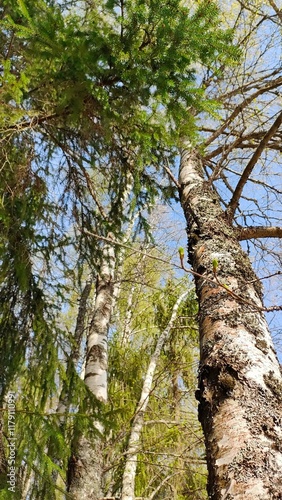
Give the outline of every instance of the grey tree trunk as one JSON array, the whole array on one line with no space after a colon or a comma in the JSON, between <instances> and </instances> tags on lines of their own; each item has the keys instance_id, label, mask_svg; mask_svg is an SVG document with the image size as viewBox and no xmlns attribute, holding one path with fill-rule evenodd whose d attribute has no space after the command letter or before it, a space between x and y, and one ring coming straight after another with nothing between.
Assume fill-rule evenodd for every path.
<instances>
[{"instance_id":1,"label":"grey tree trunk","mask_svg":"<svg viewBox=\"0 0 282 500\"><path fill-rule=\"evenodd\" d=\"M76 322L76 325L73 339L74 343L69 358L67 369L67 376L70 377L72 373L72 370L76 369L79 361L80 355L81 343L86 331L86 326L87 304L88 300L91 290L92 285L92 281L89 277L84 287L81 294ZM65 419L64 413L69 411L70 401L70 397L69 392L67 387L63 387L61 392L59 401L57 409L57 412L60 416L60 421L63 426Z\"/></svg>"},{"instance_id":2,"label":"grey tree trunk","mask_svg":"<svg viewBox=\"0 0 282 500\"><path fill-rule=\"evenodd\" d=\"M282 499L282 379L280 369L263 311L261 285L252 269L249 259L242 249L236 237L236 232L221 207L217 195L204 180L202 162L196 151L186 150L182 152L179 178L181 203L187 222L189 261L196 275L195 280L199 304L200 354L199 385L197 396L199 403L199 417L204 431L209 475L208 484L209 498L213 500L265 500Z\"/></svg>"},{"instance_id":3,"label":"grey tree trunk","mask_svg":"<svg viewBox=\"0 0 282 500\"><path fill-rule=\"evenodd\" d=\"M80 356L81 344L86 331L86 327L87 305L92 285L92 281L89 277L81 293L78 310L73 340L73 344L67 364L66 373L66 381L64 381L57 408L62 435L66 438L65 433L65 425L71 402L71 397L72 385L70 382L73 378L73 372L77 369ZM54 470L52 474L53 483L55 484L63 490L65 487L65 482L59 474L57 470ZM52 444L49 444L47 453L56 464L60 467L60 460L58 460L57 456ZM43 495L50 495L50 488L46 487ZM57 492L56 491L56 498L63 495ZM26 491L28 491L28 486L25 487ZM25 494L22 498L26 498Z\"/></svg>"}]
</instances>

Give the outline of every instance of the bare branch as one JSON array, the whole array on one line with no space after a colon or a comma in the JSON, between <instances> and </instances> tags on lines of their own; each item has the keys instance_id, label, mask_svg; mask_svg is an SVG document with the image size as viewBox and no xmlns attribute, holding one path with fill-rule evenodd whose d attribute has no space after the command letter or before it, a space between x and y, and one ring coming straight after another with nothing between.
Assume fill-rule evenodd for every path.
<instances>
[{"instance_id":1,"label":"bare branch","mask_svg":"<svg viewBox=\"0 0 282 500\"><path fill-rule=\"evenodd\" d=\"M233 122L238 115L252 102L260 95L264 94L269 91L282 85L282 78L280 75L277 79L267 83L255 92L248 97L237 106L231 114L217 130L204 142L204 146L206 147L213 142L216 138L220 136L224 130L228 127L229 124Z\"/></svg>"},{"instance_id":2,"label":"bare branch","mask_svg":"<svg viewBox=\"0 0 282 500\"><path fill-rule=\"evenodd\" d=\"M282 227L271 227L273 226L265 227L254 226L250 227L240 228L238 230L238 240L243 241L243 240L259 238L282 238Z\"/></svg>"},{"instance_id":3,"label":"bare branch","mask_svg":"<svg viewBox=\"0 0 282 500\"><path fill-rule=\"evenodd\" d=\"M179 183L171 171L169 167L168 161L167 160L167 165L164 164L163 167L169 176L172 181L177 187L178 188L180 188L181 187Z\"/></svg>"},{"instance_id":4,"label":"bare branch","mask_svg":"<svg viewBox=\"0 0 282 500\"><path fill-rule=\"evenodd\" d=\"M282 13L281 11L273 0L268 0L269 5L273 8L280 20L282 23Z\"/></svg>"},{"instance_id":5,"label":"bare branch","mask_svg":"<svg viewBox=\"0 0 282 500\"><path fill-rule=\"evenodd\" d=\"M282 122L282 111L280 113L271 127L264 137L255 151L252 157L245 168L235 190L227 210L227 214L230 221L233 217L243 190L246 183L251 173L257 162L267 145L269 141L275 134L279 128Z\"/></svg>"}]
</instances>

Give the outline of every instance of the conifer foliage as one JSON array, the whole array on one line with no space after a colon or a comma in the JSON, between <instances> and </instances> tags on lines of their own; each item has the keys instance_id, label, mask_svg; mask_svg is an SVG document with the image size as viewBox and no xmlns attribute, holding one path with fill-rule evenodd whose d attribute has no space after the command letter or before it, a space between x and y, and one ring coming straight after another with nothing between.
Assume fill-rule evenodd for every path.
<instances>
[{"instance_id":1,"label":"conifer foliage","mask_svg":"<svg viewBox=\"0 0 282 500\"><path fill-rule=\"evenodd\" d=\"M77 338L75 326L76 302L82 292L85 274L90 272L92 284L99 271L103 241L89 236L86 231L106 237L110 234L119 242L131 216L136 218L135 229L148 231L144 214L162 191L162 165L176 154L180 133L194 135L193 119L186 110L190 107L208 110L214 104L204 99L196 84L195 65L199 62L207 65L215 58L232 58L237 51L230 46L229 56L223 48L231 42L231 33L217 28L218 10L212 2L202 2L190 9L176 0L165 2L65 2L4 0L1 9L1 106L0 119L1 141L1 351L1 406L5 409L7 394L13 389L17 395L17 498L50 498L58 491L66 491L67 470L76 433L95 431L92 422L103 418L100 405L86 388L79 376L82 366L85 332ZM133 174L134 182L126 209L119 202L128 173ZM6 450L2 469L4 498L8 498L7 469L7 444L3 435L3 445ZM84 309L84 330L91 315L89 302ZM66 414L56 414L63 396ZM116 360L109 372L114 373ZM138 378L129 384L137 384Z\"/></svg>"},{"instance_id":2,"label":"conifer foliage","mask_svg":"<svg viewBox=\"0 0 282 500\"><path fill-rule=\"evenodd\" d=\"M3 0L0 7L1 43L0 76L0 283L0 404L4 431L0 436L0 498L27 498L31 499L83 498L83 490L76 496L72 492L72 482L82 475L83 462L76 450L80 439L99 444L99 469L91 471L103 498L122 498L126 464L130 457L130 434L138 412L143 380L161 335L169 325L171 330L156 359L156 367L134 454L138 457L133 489L138 497L149 499L205 499L205 471L201 434L198 426L193 396L197 355L197 306L191 290L170 323L174 305L191 284L175 275L169 262L169 247L160 259L154 243L149 214L158 199L165 203L179 200L174 177L167 165L173 165L184 140L194 146L199 139L196 116L208 116L218 120L216 97L208 98L205 93L211 73L215 82L221 79L225 68L235 67L242 53L233 42L234 29L223 27L221 14L215 2L207 0L193 2L176 0L81 0ZM97 306L98 291L110 283L112 311L105 325L108 360L108 401L99 399L83 380L87 345ZM8 407L7 402L11 392L16 394L16 482L14 490L9 489ZM199 84L199 70L206 75L205 83ZM103 276L106 264L113 272Z\"/></svg>"}]
</instances>

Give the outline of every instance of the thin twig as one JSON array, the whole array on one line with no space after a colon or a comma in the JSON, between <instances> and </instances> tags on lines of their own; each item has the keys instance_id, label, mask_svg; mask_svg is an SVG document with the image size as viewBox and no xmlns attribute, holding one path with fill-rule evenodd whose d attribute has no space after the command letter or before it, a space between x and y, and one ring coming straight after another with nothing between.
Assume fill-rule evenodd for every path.
<instances>
[{"instance_id":1,"label":"thin twig","mask_svg":"<svg viewBox=\"0 0 282 500\"><path fill-rule=\"evenodd\" d=\"M169 164L167 159L166 158L167 165L163 164L163 167L169 176L170 178L177 187L178 188L180 188L181 187L179 183L175 177L174 176L169 167Z\"/></svg>"},{"instance_id":2,"label":"thin twig","mask_svg":"<svg viewBox=\"0 0 282 500\"><path fill-rule=\"evenodd\" d=\"M201 275L193 271L192 273L200 277L206 281L214 284L216 283L224 290L235 299L241 302L254 308L258 311L263 312L271 312L278 311L282 310L282 305L280 306L274 306L266 308L267 307L261 306L263 307L258 306L253 302L249 301L242 297L238 295L234 292L229 289L226 285L220 282L218 278L215 269L214 271L214 280L210 278L204 277ZM191 271L187 269L184 265L184 258L180 256L181 266L184 271L190 273Z\"/></svg>"}]
</instances>

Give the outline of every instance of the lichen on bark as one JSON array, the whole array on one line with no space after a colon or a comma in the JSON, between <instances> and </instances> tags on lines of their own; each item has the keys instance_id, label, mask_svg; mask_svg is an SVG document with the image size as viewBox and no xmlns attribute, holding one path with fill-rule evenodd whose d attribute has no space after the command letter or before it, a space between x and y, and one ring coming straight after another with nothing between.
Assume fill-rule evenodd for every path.
<instances>
[{"instance_id":1,"label":"lichen on bark","mask_svg":"<svg viewBox=\"0 0 282 500\"><path fill-rule=\"evenodd\" d=\"M282 385L281 373L267 324L263 314L262 287L253 270L249 258L242 249L238 240L238 234L225 214L214 191L204 180L201 159L197 152L187 150L182 152L179 181L181 202L187 222L189 261L196 274L195 281L199 305L200 354L199 385L196 395L199 402L199 417L204 431L209 475L208 486L209 497L213 500L241 499L248 500L258 499L263 500L281 498L282 470L282 410L280 389ZM217 262L216 277L213 262Z\"/></svg>"}]
</instances>

